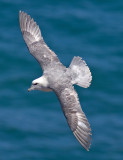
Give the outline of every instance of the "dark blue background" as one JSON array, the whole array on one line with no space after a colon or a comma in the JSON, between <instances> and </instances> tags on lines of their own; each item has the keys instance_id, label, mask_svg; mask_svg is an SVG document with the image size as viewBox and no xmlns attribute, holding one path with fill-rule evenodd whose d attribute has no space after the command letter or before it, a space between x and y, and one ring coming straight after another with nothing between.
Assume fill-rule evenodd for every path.
<instances>
[{"instance_id":1,"label":"dark blue background","mask_svg":"<svg viewBox=\"0 0 123 160\"><path fill-rule=\"evenodd\" d=\"M121 0L92 0L39 0L1 0L0 3L0 160L64 160L72 159L97 160L123 160L123 1ZM85 151L76 140L72 134L68 126L61 110L60 105L54 93L48 93L37 91L35 91L28 93L27 90L30 86L32 80L41 76L42 72L39 65L29 53L20 32L18 16L19 10L23 10L33 17L40 27L44 39L48 45L58 56L64 65L69 66L73 56L81 56L89 66L93 76L91 88L85 89L75 86L80 98L81 105L91 125L93 135L92 136L92 144L89 152Z\"/></svg>"}]
</instances>

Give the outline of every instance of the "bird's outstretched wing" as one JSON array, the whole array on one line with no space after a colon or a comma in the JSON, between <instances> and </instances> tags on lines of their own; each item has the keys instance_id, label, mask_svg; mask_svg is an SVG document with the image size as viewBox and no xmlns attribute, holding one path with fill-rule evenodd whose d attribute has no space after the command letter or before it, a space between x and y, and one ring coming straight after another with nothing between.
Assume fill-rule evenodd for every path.
<instances>
[{"instance_id":1,"label":"bird's outstretched wing","mask_svg":"<svg viewBox=\"0 0 123 160\"><path fill-rule=\"evenodd\" d=\"M64 88L62 91L57 89L55 90L56 94L57 95L59 100L62 107L62 109L67 120L68 124L74 135L83 147L88 151L91 143L91 129L88 121L84 113L81 108L79 101L78 96L75 90L74 91L74 87L70 87L68 88Z\"/></svg>"},{"instance_id":2,"label":"bird's outstretched wing","mask_svg":"<svg viewBox=\"0 0 123 160\"><path fill-rule=\"evenodd\" d=\"M54 52L49 49L49 48L44 41L40 31L39 27L30 16L25 13L26 12L20 11L19 14L19 18L20 28L24 39L31 54L34 56L41 66L43 70L45 70L49 64L54 63L52 62L60 63L58 58Z\"/></svg>"}]
</instances>

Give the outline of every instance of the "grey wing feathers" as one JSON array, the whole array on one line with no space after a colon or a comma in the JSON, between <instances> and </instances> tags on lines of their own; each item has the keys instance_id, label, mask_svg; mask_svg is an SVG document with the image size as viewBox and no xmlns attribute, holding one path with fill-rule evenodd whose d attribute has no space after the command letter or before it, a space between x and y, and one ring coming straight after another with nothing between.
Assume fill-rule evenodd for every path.
<instances>
[{"instance_id":1,"label":"grey wing feathers","mask_svg":"<svg viewBox=\"0 0 123 160\"><path fill-rule=\"evenodd\" d=\"M72 131L74 135L83 147L87 150L89 150L91 142L91 129L88 121L84 113L81 108L78 98L78 96L76 92L73 87L69 88L66 88L62 91L58 92L60 91L56 90L56 95L57 95L62 107L62 109L67 120L68 124Z\"/></svg>"},{"instance_id":2,"label":"grey wing feathers","mask_svg":"<svg viewBox=\"0 0 123 160\"><path fill-rule=\"evenodd\" d=\"M31 19L31 17L25 13L20 11L19 14L19 18L20 26L21 30L24 35L24 40L25 40L27 45L30 46L28 45L35 43L33 42L37 42L41 40L42 39L41 34L39 27L33 19Z\"/></svg>"},{"instance_id":3,"label":"grey wing feathers","mask_svg":"<svg viewBox=\"0 0 123 160\"><path fill-rule=\"evenodd\" d=\"M49 49L49 48L44 41L42 35L41 37L41 33L39 27L33 19L28 15L24 12L20 11L19 14L19 18L20 28L24 39L31 54L34 56L41 66L43 70L46 69L49 64L53 62L58 62L59 64L59 60L54 52Z\"/></svg>"}]
</instances>

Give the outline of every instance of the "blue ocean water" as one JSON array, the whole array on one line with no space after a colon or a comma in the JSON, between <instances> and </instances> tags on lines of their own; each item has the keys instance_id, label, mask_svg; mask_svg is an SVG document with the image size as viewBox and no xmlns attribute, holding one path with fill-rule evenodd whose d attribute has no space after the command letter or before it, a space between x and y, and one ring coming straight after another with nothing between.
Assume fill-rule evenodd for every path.
<instances>
[{"instance_id":1,"label":"blue ocean water","mask_svg":"<svg viewBox=\"0 0 123 160\"><path fill-rule=\"evenodd\" d=\"M82 0L74 1L64 0L60 1L56 0L39 0L31 1L19 0L1 0L0 3L0 73L0 81L0 160L54 160L59 159L63 160L70 159L101 160L123 160L123 75L123 71L122 67L123 63L123 0L105 0L101 1L93 0ZM92 131L92 144L89 152L85 151L73 136L67 124L58 101L54 93L48 93L37 91L35 91L28 93L27 90L30 86L32 80L41 76L42 72L39 65L29 53L20 32L18 16L19 10L23 10L33 17L40 27L44 39L50 48L56 53L63 64L69 66L73 56L81 56L87 63L92 73L93 77L92 85L89 88L85 89L75 86L78 93L82 108L84 111L91 125Z\"/></svg>"}]
</instances>

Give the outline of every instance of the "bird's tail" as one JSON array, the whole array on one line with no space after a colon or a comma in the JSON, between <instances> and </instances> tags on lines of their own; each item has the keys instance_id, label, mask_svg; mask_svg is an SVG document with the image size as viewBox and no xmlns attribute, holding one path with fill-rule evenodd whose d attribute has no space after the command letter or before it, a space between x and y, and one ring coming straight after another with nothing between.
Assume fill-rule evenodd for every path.
<instances>
[{"instance_id":1,"label":"bird's tail","mask_svg":"<svg viewBox=\"0 0 123 160\"><path fill-rule=\"evenodd\" d=\"M72 80L72 84L76 84L80 86L85 88L89 87L92 79L91 73L89 69L89 68L84 60L83 61L81 57L74 57L69 67L70 71L69 69L71 76Z\"/></svg>"}]
</instances>

